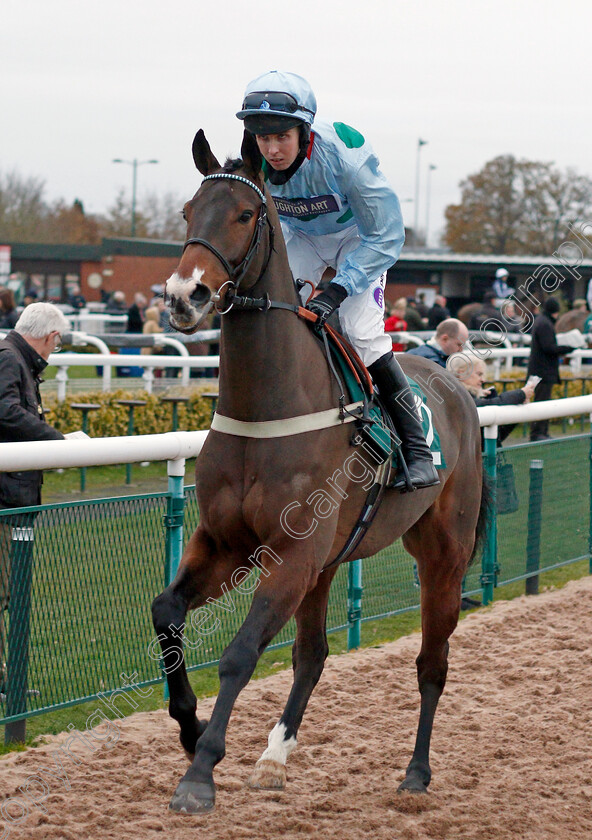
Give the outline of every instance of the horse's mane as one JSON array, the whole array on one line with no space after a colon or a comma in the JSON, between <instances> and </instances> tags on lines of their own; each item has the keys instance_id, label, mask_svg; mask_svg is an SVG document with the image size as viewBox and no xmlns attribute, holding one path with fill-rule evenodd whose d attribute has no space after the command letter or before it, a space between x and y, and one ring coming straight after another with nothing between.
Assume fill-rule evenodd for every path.
<instances>
[{"instance_id":1,"label":"horse's mane","mask_svg":"<svg viewBox=\"0 0 592 840\"><path fill-rule=\"evenodd\" d=\"M243 160L240 158L232 158L228 157L225 162L223 168L223 172L230 173L234 172L243 166Z\"/></svg>"}]
</instances>

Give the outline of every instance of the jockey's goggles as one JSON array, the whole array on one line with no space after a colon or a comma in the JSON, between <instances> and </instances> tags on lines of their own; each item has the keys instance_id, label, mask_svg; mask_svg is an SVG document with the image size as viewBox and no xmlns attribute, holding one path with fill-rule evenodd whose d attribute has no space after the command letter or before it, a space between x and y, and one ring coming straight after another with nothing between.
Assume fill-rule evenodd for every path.
<instances>
[{"instance_id":1,"label":"jockey's goggles","mask_svg":"<svg viewBox=\"0 0 592 840\"><path fill-rule=\"evenodd\" d=\"M299 104L295 97L286 92L274 91L255 91L246 95L242 106L242 111L251 111L253 110L282 112L288 114L293 114L298 111L303 111L314 117L314 112Z\"/></svg>"}]
</instances>

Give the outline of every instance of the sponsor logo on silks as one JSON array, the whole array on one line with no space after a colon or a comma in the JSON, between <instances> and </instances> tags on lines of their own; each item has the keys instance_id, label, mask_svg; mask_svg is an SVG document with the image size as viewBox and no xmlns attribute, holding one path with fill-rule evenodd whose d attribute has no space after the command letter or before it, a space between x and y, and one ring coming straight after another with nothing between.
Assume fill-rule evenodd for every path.
<instances>
[{"instance_id":1,"label":"sponsor logo on silks","mask_svg":"<svg viewBox=\"0 0 592 840\"><path fill-rule=\"evenodd\" d=\"M267 100L263 100L259 108L261 110L268 110L270 109L270 105L268 101Z\"/></svg>"},{"instance_id":2,"label":"sponsor logo on silks","mask_svg":"<svg viewBox=\"0 0 592 840\"><path fill-rule=\"evenodd\" d=\"M321 215L338 212L340 208L336 199L333 195L322 195L309 198L300 197L291 199L281 198L274 196L273 200L279 215L292 218L296 218L303 221L310 221Z\"/></svg>"},{"instance_id":3,"label":"sponsor logo on silks","mask_svg":"<svg viewBox=\"0 0 592 840\"><path fill-rule=\"evenodd\" d=\"M382 309L384 304L384 293L382 287L377 287L374 291L373 295L376 303L378 307Z\"/></svg>"}]
</instances>

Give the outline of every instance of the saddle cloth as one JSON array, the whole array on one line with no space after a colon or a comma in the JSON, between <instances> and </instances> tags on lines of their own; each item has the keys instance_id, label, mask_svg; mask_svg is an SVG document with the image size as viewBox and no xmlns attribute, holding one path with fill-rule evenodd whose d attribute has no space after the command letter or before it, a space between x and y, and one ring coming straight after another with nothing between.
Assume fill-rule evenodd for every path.
<instances>
[{"instance_id":1,"label":"saddle cloth","mask_svg":"<svg viewBox=\"0 0 592 840\"><path fill-rule=\"evenodd\" d=\"M338 345L329 333L329 345L334 363L340 373L346 396L349 402L368 400L368 412L371 422L366 424L366 436L371 435L379 449L384 449L386 459L391 452L393 469L397 467L400 442L398 438L393 441L390 427L392 423L388 413L375 394L370 395L366 385L366 378L355 374L352 368L352 359L348 360L343 356L349 349L340 336ZM426 440L431 452L434 464L437 469L445 469L446 465L440 443L440 437L434 423L432 411L427 404L427 397L417 382L407 375L406 377L414 397ZM354 358L355 367L362 364L360 360Z\"/></svg>"}]
</instances>

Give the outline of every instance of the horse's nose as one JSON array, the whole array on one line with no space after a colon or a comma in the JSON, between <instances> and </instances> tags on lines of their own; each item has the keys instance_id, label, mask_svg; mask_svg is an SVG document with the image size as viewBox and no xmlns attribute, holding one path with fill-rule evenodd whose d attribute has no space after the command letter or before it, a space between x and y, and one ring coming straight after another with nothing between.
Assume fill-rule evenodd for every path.
<instances>
[{"instance_id":1,"label":"horse's nose","mask_svg":"<svg viewBox=\"0 0 592 840\"><path fill-rule=\"evenodd\" d=\"M193 304L199 307L204 305L210 301L211 295L210 289L204 284L198 283L190 296L190 299Z\"/></svg>"}]
</instances>

